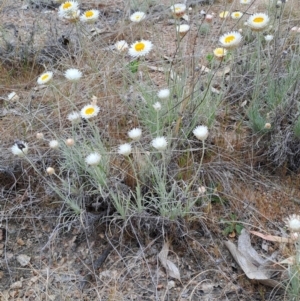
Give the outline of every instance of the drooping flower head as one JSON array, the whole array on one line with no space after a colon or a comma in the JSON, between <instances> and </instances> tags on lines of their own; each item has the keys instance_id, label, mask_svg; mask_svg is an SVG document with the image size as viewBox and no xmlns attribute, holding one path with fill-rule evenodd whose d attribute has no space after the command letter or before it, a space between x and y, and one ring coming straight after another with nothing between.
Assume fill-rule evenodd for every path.
<instances>
[{"instance_id":1,"label":"drooping flower head","mask_svg":"<svg viewBox=\"0 0 300 301\"><path fill-rule=\"evenodd\" d=\"M95 152L90 154L85 158L85 162L89 165L94 166L98 165L101 159L101 155L99 153Z\"/></svg>"},{"instance_id":2,"label":"drooping flower head","mask_svg":"<svg viewBox=\"0 0 300 301\"><path fill-rule=\"evenodd\" d=\"M152 50L153 46L152 42L147 40L142 40L134 42L129 49L129 55L133 57L138 57L147 55L151 50Z\"/></svg>"},{"instance_id":3,"label":"drooping flower head","mask_svg":"<svg viewBox=\"0 0 300 301\"><path fill-rule=\"evenodd\" d=\"M93 104L90 104L85 106L81 109L80 114L82 118L87 119L91 118L95 116L99 113L100 109L97 105Z\"/></svg>"},{"instance_id":4,"label":"drooping flower head","mask_svg":"<svg viewBox=\"0 0 300 301\"><path fill-rule=\"evenodd\" d=\"M270 20L270 19L267 14L261 13L256 13L249 17L249 18L247 21L247 25L254 31L261 31L266 28Z\"/></svg>"},{"instance_id":5,"label":"drooping flower head","mask_svg":"<svg viewBox=\"0 0 300 301\"><path fill-rule=\"evenodd\" d=\"M206 126L200 125L202 126L198 126L193 130L193 134L195 135L198 140L205 141L207 139L208 135L208 130L207 126Z\"/></svg>"},{"instance_id":6,"label":"drooping flower head","mask_svg":"<svg viewBox=\"0 0 300 301\"><path fill-rule=\"evenodd\" d=\"M162 99L166 99L169 98L170 94L170 90L166 88L167 89L161 89L157 94L158 98Z\"/></svg>"},{"instance_id":7,"label":"drooping flower head","mask_svg":"<svg viewBox=\"0 0 300 301\"><path fill-rule=\"evenodd\" d=\"M64 75L66 76L64 77L70 81L78 81L82 76L82 72L77 69L73 68L69 68L71 69L66 70Z\"/></svg>"},{"instance_id":8,"label":"drooping flower head","mask_svg":"<svg viewBox=\"0 0 300 301\"><path fill-rule=\"evenodd\" d=\"M129 143L125 143L125 144L120 145L118 149L118 152L120 155L129 156L132 150L131 145Z\"/></svg>"},{"instance_id":9,"label":"drooping flower head","mask_svg":"<svg viewBox=\"0 0 300 301\"><path fill-rule=\"evenodd\" d=\"M155 102L157 103L154 103L153 107L155 111L160 111L162 107L160 102Z\"/></svg>"},{"instance_id":10,"label":"drooping flower head","mask_svg":"<svg viewBox=\"0 0 300 301\"><path fill-rule=\"evenodd\" d=\"M49 143L49 147L53 149L57 149L59 146L59 142L56 140L51 140Z\"/></svg>"},{"instance_id":11,"label":"drooping flower head","mask_svg":"<svg viewBox=\"0 0 300 301\"><path fill-rule=\"evenodd\" d=\"M264 37L266 42L269 42L273 40L274 36L272 35L267 35Z\"/></svg>"},{"instance_id":12,"label":"drooping flower head","mask_svg":"<svg viewBox=\"0 0 300 301\"><path fill-rule=\"evenodd\" d=\"M123 52L128 50L129 47L127 42L124 40L120 40L122 41L117 41L114 45L115 49L119 52Z\"/></svg>"},{"instance_id":13,"label":"drooping flower head","mask_svg":"<svg viewBox=\"0 0 300 301\"><path fill-rule=\"evenodd\" d=\"M142 130L139 128L134 128L128 132L128 134L129 138L130 138L135 141L136 141L140 139L142 134Z\"/></svg>"},{"instance_id":14,"label":"drooping flower head","mask_svg":"<svg viewBox=\"0 0 300 301\"><path fill-rule=\"evenodd\" d=\"M161 151L165 150L167 146L167 142L166 138L162 136L163 137L158 137L152 140L151 145L156 149L160 151Z\"/></svg>"},{"instance_id":15,"label":"drooping flower head","mask_svg":"<svg viewBox=\"0 0 300 301\"><path fill-rule=\"evenodd\" d=\"M178 18L182 17L185 13L186 9L186 5L184 4L175 4L170 7L170 8L174 17Z\"/></svg>"},{"instance_id":16,"label":"drooping flower head","mask_svg":"<svg viewBox=\"0 0 300 301\"><path fill-rule=\"evenodd\" d=\"M47 167L46 172L50 175L56 174L55 173L55 169L52 167Z\"/></svg>"},{"instance_id":17,"label":"drooping flower head","mask_svg":"<svg viewBox=\"0 0 300 301\"><path fill-rule=\"evenodd\" d=\"M286 218L285 221L286 225L292 233L293 232L300 232L300 215L293 214Z\"/></svg>"},{"instance_id":18,"label":"drooping flower head","mask_svg":"<svg viewBox=\"0 0 300 301\"><path fill-rule=\"evenodd\" d=\"M138 11L134 13L130 16L130 20L133 22L137 23L145 19L146 18L146 14L144 12Z\"/></svg>"},{"instance_id":19,"label":"drooping flower head","mask_svg":"<svg viewBox=\"0 0 300 301\"><path fill-rule=\"evenodd\" d=\"M243 13L239 11L238 11L231 13L231 18L234 19L240 19L243 15Z\"/></svg>"},{"instance_id":20,"label":"drooping flower head","mask_svg":"<svg viewBox=\"0 0 300 301\"><path fill-rule=\"evenodd\" d=\"M227 55L227 50L225 48L219 47L221 48L217 48L213 50L214 55L216 59L221 60Z\"/></svg>"},{"instance_id":21,"label":"drooping flower head","mask_svg":"<svg viewBox=\"0 0 300 301\"><path fill-rule=\"evenodd\" d=\"M94 9L86 11L80 16L80 21L86 23L93 23L97 21L99 17L99 11Z\"/></svg>"},{"instance_id":22,"label":"drooping flower head","mask_svg":"<svg viewBox=\"0 0 300 301\"><path fill-rule=\"evenodd\" d=\"M188 24L184 24L177 26L177 30L179 33L181 37L185 36L185 34L189 31L190 27Z\"/></svg>"},{"instance_id":23,"label":"drooping flower head","mask_svg":"<svg viewBox=\"0 0 300 301\"><path fill-rule=\"evenodd\" d=\"M26 156L28 152L28 144L26 142L22 141L19 141L15 142L13 146L11 148L12 153L17 156L22 157Z\"/></svg>"},{"instance_id":24,"label":"drooping flower head","mask_svg":"<svg viewBox=\"0 0 300 301\"><path fill-rule=\"evenodd\" d=\"M41 85L44 84L45 84L51 81L53 77L53 72L49 71L47 72L46 72L40 75L37 81L37 83Z\"/></svg>"},{"instance_id":25,"label":"drooping flower head","mask_svg":"<svg viewBox=\"0 0 300 301\"><path fill-rule=\"evenodd\" d=\"M68 113L67 119L73 123L79 122L81 120L81 116L79 112L74 112L76 111L72 112L69 114Z\"/></svg>"},{"instance_id":26,"label":"drooping flower head","mask_svg":"<svg viewBox=\"0 0 300 301\"><path fill-rule=\"evenodd\" d=\"M237 47L240 43L242 40L242 36L239 32L235 31L232 32L228 33L227 33L223 35L219 38L219 43L220 41L221 46L227 49L233 49Z\"/></svg>"},{"instance_id":27,"label":"drooping flower head","mask_svg":"<svg viewBox=\"0 0 300 301\"><path fill-rule=\"evenodd\" d=\"M225 19L230 15L229 11L222 11L219 15L219 16L221 19Z\"/></svg>"}]
</instances>

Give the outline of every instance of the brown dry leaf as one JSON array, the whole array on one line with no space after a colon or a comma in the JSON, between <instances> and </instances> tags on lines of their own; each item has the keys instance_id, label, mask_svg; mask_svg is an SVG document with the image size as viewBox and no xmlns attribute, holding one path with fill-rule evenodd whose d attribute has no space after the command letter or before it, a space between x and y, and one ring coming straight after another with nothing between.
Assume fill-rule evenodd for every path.
<instances>
[{"instance_id":1,"label":"brown dry leaf","mask_svg":"<svg viewBox=\"0 0 300 301\"><path fill-rule=\"evenodd\" d=\"M167 259L169 248L169 243L167 242L165 242L161 251L158 255L158 257L162 265L166 270L170 277L174 278L180 281L180 274L179 270L175 264L169 260Z\"/></svg>"},{"instance_id":2,"label":"brown dry leaf","mask_svg":"<svg viewBox=\"0 0 300 301\"><path fill-rule=\"evenodd\" d=\"M284 237L270 235L266 234L266 235L256 231L249 231L250 233L262 238L269 241L276 242L284 243L288 243L292 242L292 240L288 238Z\"/></svg>"},{"instance_id":3,"label":"brown dry leaf","mask_svg":"<svg viewBox=\"0 0 300 301\"><path fill-rule=\"evenodd\" d=\"M251 245L249 233L244 229L243 229L239 238L238 243L238 247L233 243L229 241L226 241L225 244L228 249L236 261L249 279L256 280L265 285L272 287L281 287L281 284L277 280L270 279L273 272L269 269L266 268L266 264L268 261L262 259L254 249Z\"/></svg>"},{"instance_id":4,"label":"brown dry leaf","mask_svg":"<svg viewBox=\"0 0 300 301\"><path fill-rule=\"evenodd\" d=\"M17 244L21 246L25 245L25 243L21 238L17 238Z\"/></svg>"}]
</instances>

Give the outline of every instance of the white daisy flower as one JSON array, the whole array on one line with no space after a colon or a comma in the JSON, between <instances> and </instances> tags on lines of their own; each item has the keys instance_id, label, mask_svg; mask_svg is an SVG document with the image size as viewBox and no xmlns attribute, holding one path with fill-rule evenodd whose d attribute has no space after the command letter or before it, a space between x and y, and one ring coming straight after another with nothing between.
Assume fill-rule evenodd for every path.
<instances>
[{"instance_id":1,"label":"white daisy flower","mask_svg":"<svg viewBox=\"0 0 300 301\"><path fill-rule=\"evenodd\" d=\"M54 168L50 167L49 166L46 170L46 172L50 175L56 174L55 173L55 172Z\"/></svg>"},{"instance_id":2,"label":"white daisy flower","mask_svg":"<svg viewBox=\"0 0 300 301\"><path fill-rule=\"evenodd\" d=\"M156 111L160 111L162 107L160 102L156 102L153 106L153 107L155 110Z\"/></svg>"},{"instance_id":3,"label":"white daisy flower","mask_svg":"<svg viewBox=\"0 0 300 301\"><path fill-rule=\"evenodd\" d=\"M221 46L227 49L232 49L238 46L242 40L242 35L238 32L236 31L232 31L234 32L227 33L223 35L219 38L219 43L220 41Z\"/></svg>"},{"instance_id":4,"label":"white daisy flower","mask_svg":"<svg viewBox=\"0 0 300 301\"><path fill-rule=\"evenodd\" d=\"M49 147L53 149L57 149L59 146L59 142L56 140L51 140L49 143Z\"/></svg>"},{"instance_id":5,"label":"white daisy flower","mask_svg":"<svg viewBox=\"0 0 300 301\"><path fill-rule=\"evenodd\" d=\"M198 140L205 141L207 139L208 135L208 130L207 126L204 126L200 125L202 126L197 126L193 131L193 133L196 137Z\"/></svg>"},{"instance_id":6,"label":"white daisy flower","mask_svg":"<svg viewBox=\"0 0 300 301\"><path fill-rule=\"evenodd\" d=\"M99 11L94 9L86 11L80 16L80 21L86 23L93 23L97 21L99 17Z\"/></svg>"},{"instance_id":7,"label":"white daisy flower","mask_svg":"<svg viewBox=\"0 0 300 301\"><path fill-rule=\"evenodd\" d=\"M287 218L284 220L286 224L286 225L289 229L290 231L295 232L300 232L300 215L292 214L294 215L291 215Z\"/></svg>"},{"instance_id":8,"label":"white daisy flower","mask_svg":"<svg viewBox=\"0 0 300 301\"><path fill-rule=\"evenodd\" d=\"M124 40L120 40L122 41L117 41L114 45L115 49L119 52L123 52L128 50L129 47L127 42Z\"/></svg>"},{"instance_id":9,"label":"white daisy flower","mask_svg":"<svg viewBox=\"0 0 300 301\"><path fill-rule=\"evenodd\" d=\"M268 23L269 23L270 19L267 14L261 13L256 13L249 17L249 18L247 21L248 26L254 31L260 31L267 27Z\"/></svg>"},{"instance_id":10,"label":"white daisy flower","mask_svg":"<svg viewBox=\"0 0 300 301\"><path fill-rule=\"evenodd\" d=\"M240 0L240 3L243 4L250 4L251 2L251 0Z\"/></svg>"},{"instance_id":11,"label":"white daisy flower","mask_svg":"<svg viewBox=\"0 0 300 301\"><path fill-rule=\"evenodd\" d=\"M85 162L89 165L93 166L98 165L101 159L101 155L99 153L95 152L96 153L92 153L85 158Z\"/></svg>"},{"instance_id":12,"label":"white daisy flower","mask_svg":"<svg viewBox=\"0 0 300 301\"><path fill-rule=\"evenodd\" d=\"M118 152L120 155L129 156L132 150L131 145L129 143L125 143L125 144L120 145L118 149Z\"/></svg>"},{"instance_id":13,"label":"white daisy flower","mask_svg":"<svg viewBox=\"0 0 300 301\"><path fill-rule=\"evenodd\" d=\"M63 3L59 6L58 13L59 17L64 18L69 18L74 16L74 12L77 16L78 11L78 7L79 5L77 1L67 1Z\"/></svg>"},{"instance_id":14,"label":"white daisy flower","mask_svg":"<svg viewBox=\"0 0 300 301\"><path fill-rule=\"evenodd\" d=\"M133 57L138 57L147 55L151 50L152 50L153 46L152 42L147 40L142 40L134 42L129 49L129 55Z\"/></svg>"},{"instance_id":15,"label":"white daisy flower","mask_svg":"<svg viewBox=\"0 0 300 301\"><path fill-rule=\"evenodd\" d=\"M231 13L231 18L234 19L240 19L243 15L243 13L239 11L238 11Z\"/></svg>"},{"instance_id":16,"label":"white daisy flower","mask_svg":"<svg viewBox=\"0 0 300 301\"><path fill-rule=\"evenodd\" d=\"M17 141L19 142L15 142L15 143L11 148L12 153L17 156L21 157L25 157L23 156L27 155L28 151L28 145L27 143L22 141Z\"/></svg>"},{"instance_id":17,"label":"white daisy flower","mask_svg":"<svg viewBox=\"0 0 300 301\"><path fill-rule=\"evenodd\" d=\"M272 35L267 35L263 38L265 38L265 41L269 42L273 40L274 36Z\"/></svg>"},{"instance_id":18,"label":"white daisy flower","mask_svg":"<svg viewBox=\"0 0 300 301\"><path fill-rule=\"evenodd\" d=\"M142 130L139 128L134 128L128 132L128 134L129 138L130 138L135 141L136 141L140 139L142 134Z\"/></svg>"},{"instance_id":19,"label":"white daisy flower","mask_svg":"<svg viewBox=\"0 0 300 301\"><path fill-rule=\"evenodd\" d=\"M178 18L182 17L185 13L186 9L186 5L184 4L175 4L170 7L170 8L174 17Z\"/></svg>"},{"instance_id":20,"label":"white daisy flower","mask_svg":"<svg viewBox=\"0 0 300 301\"><path fill-rule=\"evenodd\" d=\"M78 81L82 76L82 72L77 69L71 68L67 70L66 70L64 75L66 79L68 79L70 81Z\"/></svg>"},{"instance_id":21,"label":"white daisy flower","mask_svg":"<svg viewBox=\"0 0 300 301\"><path fill-rule=\"evenodd\" d=\"M153 139L151 143L152 146L156 149L160 151L162 151L166 149L167 145L167 141L165 137L158 137L154 139Z\"/></svg>"},{"instance_id":22,"label":"white daisy flower","mask_svg":"<svg viewBox=\"0 0 300 301\"><path fill-rule=\"evenodd\" d=\"M185 36L185 34L189 31L190 27L188 24L184 24L177 26L177 32L179 32L180 36L183 36L181 37Z\"/></svg>"},{"instance_id":23,"label":"white daisy flower","mask_svg":"<svg viewBox=\"0 0 300 301\"><path fill-rule=\"evenodd\" d=\"M225 48L219 47L221 48L217 48L213 50L214 56L218 59L223 59L227 54L227 50Z\"/></svg>"},{"instance_id":24,"label":"white daisy flower","mask_svg":"<svg viewBox=\"0 0 300 301\"><path fill-rule=\"evenodd\" d=\"M169 98L170 94L170 90L168 89L161 89L157 94L158 98L162 99L166 99Z\"/></svg>"},{"instance_id":25,"label":"white daisy flower","mask_svg":"<svg viewBox=\"0 0 300 301\"><path fill-rule=\"evenodd\" d=\"M146 14L144 12L138 11L134 13L130 16L130 20L133 22L136 22L137 23L145 19L146 18Z\"/></svg>"},{"instance_id":26,"label":"white daisy flower","mask_svg":"<svg viewBox=\"0 0 300 301\"><path fill-rule=\"evenodd\" d=\"M80 114L82 118L87 119L91 118L95 116L99 113L100 109L97 105L93 104L90 104L85 106L81 109Z\"/></svg>"},{"instance_id":27,"label":"white daisy flower","mask_svg":"<svg viewBox=\"0 0 300 301\"><path fill-rule=\"evenodd\" d=\"M68 113L67 119L70 121L76 123L74 122L79 122L81 120L81 116L80 113L73 111L75 112L73 112L69 114Z\"/></svg>"},{"instance_id":28,"label":"white daisy flower","mask_svg":"<svg viewBox=\"0 0 300 301\"><path fill-rule=\"evenodd\" d=\"M11 100L14 101L18 101L20 97L18 96L16 92L12 92L8 94L7 98L10 102Z\"/></svg>"},{"instance_id":29,"label":"white daisy flower","mask_svg":"<svg viewBox=\"0 0 300 301\"><path fill-rule=\"evenodd\" d=\"M49 71L47 72L46 72L40 75L37 81L37 83L41 85L44 84L45 84L51 81L53 77L53 72Z\"/></svg>"}]
</instances>

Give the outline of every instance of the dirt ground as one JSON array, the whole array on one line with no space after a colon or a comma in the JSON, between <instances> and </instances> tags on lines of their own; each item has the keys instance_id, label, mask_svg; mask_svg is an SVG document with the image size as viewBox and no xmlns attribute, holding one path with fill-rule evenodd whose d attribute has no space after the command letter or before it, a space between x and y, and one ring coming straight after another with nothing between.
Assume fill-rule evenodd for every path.
<instances>
[{"instance_id":1,"label":"dirt ground","mask_svg":"<svg viewBox=\"0 0 300 301\"><path fill-rule=\"evenodd\" d=\"M161 231L154 231L152 225L163 228L164 223L152 220L148 216L131 218L124 228L119 221L111 223L101 221L95 212L86 212L90 218L73 219L71 215L61 216L61 208L51 195L40 195L37 191L45 191L28 170L25 174L19 173L21 162L16 162L8 152L12 142L11 131L17 125L17 132L21 132L23 124L21 120L22 109L14 106L7 108L2 100L12 89L22 97L28 99L33 95L37 98L44 92L34 90L36 77L42 69L37 67L23 76L16 71L8 73L2 72L0 86L0 120L1 137L0 170L0 300L141 300L211 300L251 301L258 300L285 300L286 291L277 287L270 287L248 278L223 243L228 240L237 244L238 236L235 231L224 234L233 212L236 221L248 229L279 236L285 235L283 219L293 213L298 213L300 204L300 175L285 171L273 173L269 170L260 170L256 182L246 183L237 181L233 183L234 197L211 203L198 221L177 222L173 232L177 235L177 239L171 239L168 259L176 265L180 272L180 280L170 276L157 258L167 238ZM45 47L39 65L52 63L53 56L61 55L61 38L69 34L66 25L57 22L57 5L51 2L29 1L0 2L0 22L12 40L19 39L21 45L35 27L35 17L43 15L45 27L38 27L38 33L33 47ZM95 26L103 32L106 40L115 40L117 18L128 14L128 5L122 1L117 2L105 1L97 2L91 1L83 4L84 8L99 8L103 13L99 22ZM262 258L271 258L277 262L289 255L292 246L267 241L251 234L252 245ZM157 26L164 24L164 36L170 46L165 56L172 56L176 46L172 32L172 20L168 11L169 1L165 0L151 7L152 11L163 9L163 17L154 17ZM192 1L193 18L190 25L195 26L202 20L201 10L217 14L225 8L223 3L206 4ZM138 228L140 218L149 218L149 236L132 231ZM212 50L213 44L208 41L202 52L203 57ZM220 20L216 18L215 33L225 30ZM12 176L10 170L18 177L19 184L11 189ZM285 275L280 272L273 277L280 283ZM162 75L158 73L152 76L159 86ZM256 1L249 13L264 5ZM13 73L14 78L20 78L18 83L7 82ZM231 2L232 10L237 3ZM186 38L192 40L193 35Z\"/></svg>"}]
</instances>

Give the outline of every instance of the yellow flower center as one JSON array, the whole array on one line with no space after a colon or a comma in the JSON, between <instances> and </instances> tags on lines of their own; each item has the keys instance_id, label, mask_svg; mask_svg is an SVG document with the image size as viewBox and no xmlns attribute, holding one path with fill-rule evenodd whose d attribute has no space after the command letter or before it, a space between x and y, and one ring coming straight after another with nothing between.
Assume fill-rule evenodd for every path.
<instances>
[{"instance_id":1,"label":"yellow flower center","mask_svg":"<svg viewBox=\"0 0 300 301\"><path fill-rule=\"evenodd\" d=\"M175 10L177 12L181 11L181 8L180 7L176 7Z\"/></svg>"},{"instance_id":2,"label":"yellow flower center","mask_svg":"<svg viewBox=\"0 0 300 301\"><path fill-rule=\"evenodd\" d=\"M70 2L65 2L62 7L64 9L68 9L73 6L72 5Z\"/></svg>"},{"instance_id":3,"label":"yellow flower center","mask_svg":"<svg viewBox=\"0 0 300 301\"><path fill-rule=\"evenodd\" d=\"M261 23L265 20L264 19L263 17L257 17L253 19L253 22L256 23Z\"/></svg>"},{"instance_id":4,"label":"yellow flower center","mask_svg":"<svg viewBox=\"0 0 300 301\"><path fill-rule=\"evenodd\" d=\"M43 81L47 80L49 77L49 76L50 75L46 74L42 76L41 79Z\"/></svg>"},{"instance_id":5,"label":"yellow flower center","mask_svg":"<svg viewBox=\"0 0 300 301\"><path fill-rule=\"evenodd\" d=\"M136 16L136 20L139 20L141 17L140 16Z\"/></svg>"},{"instance_id":6,"label":"yellow flower center","mask_svg":"<svg viewBox=\"0 0 300 301\"><path fill-rule=\"evenodd\" d=\"M230 35L228 36L224 39L225 43L229 43L235 40L235 36L234 35Z\"/></svg>"},{"instance_id":7,"label":"yellow flower center","mask_svg":"<svg viewBox=\"0 0 300 301\"><path fill-rule=\"evenodd\" d=\"M85 11L85 15L87 18L91 18L94 14L93 11L87 11L86 13Z\"/></svg>"},{"instance_id":8,"label":"yellow flower center","mask_svg":"<svg viewBox=\"0 0 300 301\"><path fill-rule=\"evenodd\" d=\"M138 42L135 46L135 50L138 51L143 51L145 47L145 44L141 42Z\"/></svg>"},{"instance_id":9,"label":"yellow flower center","mask_svg":"<svg viewBox=\"0 0 300 301\"><path fill-rule=\"evenodd\" d=\"M235 13L234 15L235 17L239 17L241 15L239 13Z\"/></svg>"},{"instance_id":10,"label":"yellow flower center","mask_svg":"<svg viewBox=\"0 0 300 301\"><path fill-rule=\"evenodd\" d=\"M216 54L219 55L224 55L224 50L220 48L219 48L217 49L216 50Z\"/></svg>"},{"instance_id":11,"label":"yellow flower center","mask_svg":"<svg viewBox=\"0 0 300 301\"><path fill-rule=\"evenodd\" d=\"M92 107L90 107L86 109L85 112L86 115L92 115L95 111L96 110Z\"/></svg>"}]
</instances>

